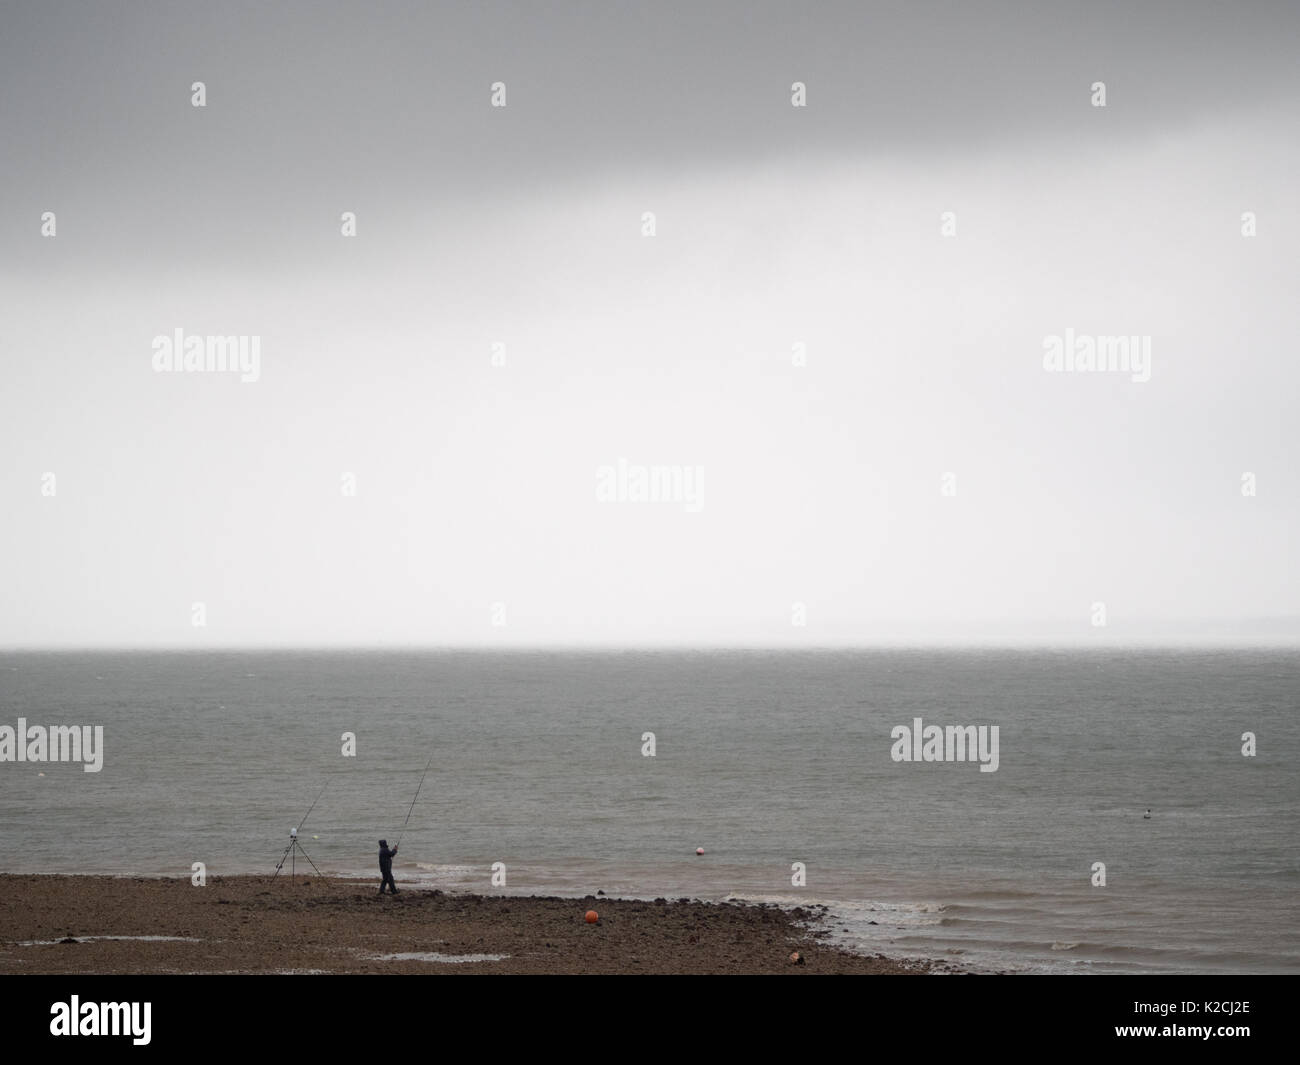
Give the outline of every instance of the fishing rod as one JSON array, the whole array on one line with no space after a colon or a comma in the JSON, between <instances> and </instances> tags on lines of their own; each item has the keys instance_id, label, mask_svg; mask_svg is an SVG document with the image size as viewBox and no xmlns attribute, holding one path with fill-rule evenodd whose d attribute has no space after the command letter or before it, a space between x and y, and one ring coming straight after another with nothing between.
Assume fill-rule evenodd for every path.
<instances>
[{"instance_id":1,"label":"fishing rod","mask_svg":"<svg viewBox=\"0 0 1300 1065\"><path fill-rule=\"evenodd\" d=\"M328 778L315 799L304 816L300 821L297 827L301 829L307 819L318 802L328 784Z\"/></svg>"},{"instance_id":2,"label":"fishing rod","mask_svg":"<svg viewBox=\"0 0 1300 1065\"><path fill-rule=\"evenodd\" d=\"M409 822L416 800L421 789L426 775L433 761L434 755L431 756L421 777L402 828L399 832L394 849L399 845L406 826Z\"/></svg>"}]
</instances>

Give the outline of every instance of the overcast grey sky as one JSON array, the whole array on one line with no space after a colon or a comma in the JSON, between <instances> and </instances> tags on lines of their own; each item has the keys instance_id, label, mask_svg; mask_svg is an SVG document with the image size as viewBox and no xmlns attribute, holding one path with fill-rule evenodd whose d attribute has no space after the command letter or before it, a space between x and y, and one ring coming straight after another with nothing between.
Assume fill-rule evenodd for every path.
<instances>
[{"instance_id":1,"label":"overcast grey sky","mask_svg":"<svg viewBox=\"0 0 1300 1065\"><path fill-rule=\"evenodd\" d=\"M1300 11L1294 4L82 4L0 2L0 585L0 645L161 644L839 643L890 639L1280 637L1300 634L1297 469ZM155 336L258 336L259 377L153 370ZM1149 337L1150 374L1047 372L1045 342L1066 335ZM639 503L601 498L599 470L620 464L700 470L697 500ZM340 234L342 212L356 212L356 237ZM792 83L805 83L807 107L791 106Z\"/></svg>"}]
</instances>

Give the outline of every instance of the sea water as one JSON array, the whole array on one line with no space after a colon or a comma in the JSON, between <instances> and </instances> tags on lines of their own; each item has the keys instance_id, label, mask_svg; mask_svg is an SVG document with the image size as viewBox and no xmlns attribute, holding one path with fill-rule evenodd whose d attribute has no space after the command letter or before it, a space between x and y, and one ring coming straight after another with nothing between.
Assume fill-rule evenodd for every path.
<instances>
[{"instance_id":1,"label":"sea water","mask_svg":"<svg viewBox=\"0 0 1300 1065\"><path fill-rule=\"evenodd\" d=\"M495 651L0 652L0 725L103 726L102 770L88 774L78 762L0 761L0 871L180 876L273 872L297 826L304 855L291 855L294 871L377 877L377 839L402 840L395 871L399 882L489 893L690 897L825 905L832 941L862 952L944 959L975 970L1091 972L1300 972L1300 651L1199 648L1158 650ZM928 725L999 728L997 770L982 771L978 760L896 760L891 731L920 719Z\"/></svg>"}]
</instances>

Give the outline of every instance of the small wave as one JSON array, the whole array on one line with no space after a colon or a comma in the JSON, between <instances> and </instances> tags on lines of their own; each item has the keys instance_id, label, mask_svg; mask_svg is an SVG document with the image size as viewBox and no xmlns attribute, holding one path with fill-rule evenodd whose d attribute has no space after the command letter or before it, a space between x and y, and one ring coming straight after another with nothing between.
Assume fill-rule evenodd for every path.
<instances>
[{"instance_id":1,"label":"small wave","mask_svg":"<svg viewBox=\"0 0 1300 1065\"><path fill-rule=\"evenodd\" d=\"M723 897L721 901L763 905L773 905L785 908L803 907L808 908L829 904L823 900L811 899L799 896L768 894L756 894L740 892L730 892Z\"/></svg>"}]
</instances>

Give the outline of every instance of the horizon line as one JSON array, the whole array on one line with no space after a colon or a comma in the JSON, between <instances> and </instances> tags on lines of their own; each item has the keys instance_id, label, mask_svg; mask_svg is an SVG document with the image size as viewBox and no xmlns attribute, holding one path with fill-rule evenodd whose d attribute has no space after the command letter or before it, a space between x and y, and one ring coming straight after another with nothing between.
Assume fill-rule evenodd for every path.
<instances>
[{"instance_id":1,"label":"horizon line","mask_svg":"<svg viewBox=\"0 0 1300 1065\"><path fill-rule=\"evenodd\" d=\"M356 643L351 642L262 644L234 643L201 646L150 643L128 644L56 644L0 645L0 654L41 653L267 653L316 651L339 652L436 652L448 653L565 652L677 652L748 651L803 652L891 650L1036 649L1092 650L1216 648L1233 649L1300 649L1300 635L1108 638L1084 639L997 637L982 639L906 639L809 643L721 642L577 642L457 643L412 642Z\"/></svg>"}]
</instances>

